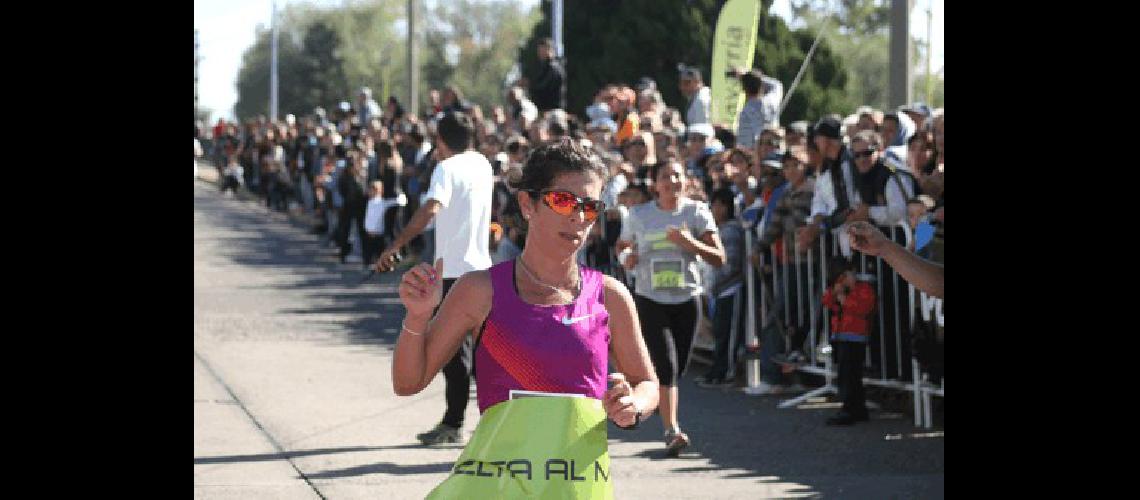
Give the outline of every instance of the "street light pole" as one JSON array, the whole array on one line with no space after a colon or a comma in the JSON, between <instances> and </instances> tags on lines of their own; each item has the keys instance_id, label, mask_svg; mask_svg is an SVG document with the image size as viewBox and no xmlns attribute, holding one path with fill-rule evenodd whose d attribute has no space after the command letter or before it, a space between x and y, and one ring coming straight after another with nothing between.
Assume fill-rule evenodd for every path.
<instances>
[{"instance_id":1,"label":"street light pole","mask_svg":"<svg viewBox=\"0 0 1140 500\"><path fill-rule=\"evenodd\" d=\"M413 116L418 116L418 87L419 73L415 34L416 18L415 0L408 0L407 47L408 57L408 87L409 91L407 105L408 112Z\"/></svg>"},{"instance_id":2,"label":"street light pole","mask_svg":"<svg viewBox=\"0 0 1140 500\"><path fill-rule=\"evenodd\" d=\"M272 1L271 26L272 32L271 57L269 112L271 122L276 122L278 114L278 28L276 6L276 2Z\"/></svg>"}]
</instances>

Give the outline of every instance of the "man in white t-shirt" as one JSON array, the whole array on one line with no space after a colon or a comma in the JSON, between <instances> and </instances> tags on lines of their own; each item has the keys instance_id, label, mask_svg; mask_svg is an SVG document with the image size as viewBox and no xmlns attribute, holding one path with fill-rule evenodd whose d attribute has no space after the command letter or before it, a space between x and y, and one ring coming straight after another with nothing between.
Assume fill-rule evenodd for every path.
<instances>
[{"instance_id":1,"label":"man in white t-shirt","mask_svg":"<svg viewBox=\"0 0 1140 500\"><path fill-rule=\"evenodd\" d=\"M685 117L686 126L691 126L701 123L709 123L712 99L711 94L711 89L703 83L701 72L696 68L683 65L678 65L679 75L679 87L685 98L689 100Z\"/></svg>"},{"instance_id":2,"label":"man in white t-shirt","mask_svg":"<svg viewBox=\"0 0 1140 500\"><path fill-rule=\"evenodd\" d=\"M469 116L460 111L447 111L438 122L435 153L439 162L434 171L423 203L391 246L382 253L376 265L378 271L388 271L393 268L395 255L435 219L435 255L443 260L443 296L447 294L457 278L470 271L488 269L492 263L489 250L490 222L493 186L492 167L483 155L471 148L474 126ZM466 337L458 352L443 368L447 406L443 419L435 428L416 437L425 444L459 443L462 424L469 398L472 352L470 335Z\"/></svg>"}]
</instances>

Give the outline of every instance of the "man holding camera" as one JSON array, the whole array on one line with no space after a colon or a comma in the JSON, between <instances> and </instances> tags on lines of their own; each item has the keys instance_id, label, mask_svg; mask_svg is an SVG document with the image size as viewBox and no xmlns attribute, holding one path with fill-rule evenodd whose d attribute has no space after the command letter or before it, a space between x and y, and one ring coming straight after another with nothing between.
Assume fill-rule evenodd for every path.
<instances>
[{"instance_id":1,"label":"man holding camera","mask_svg":"<svg viewBox=\"0 0 1140 500\"><path fill-rule=\"evenodd\" d=\"M741 147L751 149L755 147L756 140L764 129L778 126L778 103L768 98L768 94L775 90L769 80L779 85L777 80L765 77L760 70L755 69L742 73L735 69L729 71L728 76L739 78L746 97L745 105L739 114L736 135L736 144Z\"/></svg>"}]
</instances>

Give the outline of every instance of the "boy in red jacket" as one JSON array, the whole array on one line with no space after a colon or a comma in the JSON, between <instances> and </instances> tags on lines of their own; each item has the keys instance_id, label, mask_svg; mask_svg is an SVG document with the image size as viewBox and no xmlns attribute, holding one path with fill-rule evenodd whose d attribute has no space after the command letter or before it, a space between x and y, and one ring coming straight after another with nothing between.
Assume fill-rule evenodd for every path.
<instances>
[{"instance_id":1,"label":"boy in red jacket","mask_svg":"<svg viewBox=\"0 0 1140 500\"><path fill-rule=\"evenodd\" d=\"M838 259L830 265L830 288L824 292L823 303L831 312L831 337L832 354L838 365L838 384L839 396L843 403L841 410L826 421L826 425L851 425L856 422L868 420L868 412L865 405L865 395L862 381L867 339L869 333L871 315L876 304L875 291L867 282L857 281L852 263Z\"/></svg>"}]
</instances>

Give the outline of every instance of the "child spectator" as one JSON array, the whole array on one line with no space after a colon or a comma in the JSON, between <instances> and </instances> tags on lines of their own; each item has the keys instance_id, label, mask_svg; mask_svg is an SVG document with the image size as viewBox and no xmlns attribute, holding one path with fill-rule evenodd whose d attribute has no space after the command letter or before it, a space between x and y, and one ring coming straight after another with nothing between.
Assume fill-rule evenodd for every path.
<instances>
[{"instance_id":1,"label":"child spectator","mask_svg":"<svg viewBox=\"0 0 1140 500\"><path fill-rule=\"evenodd\" d=\"M384 215L390 207L398 204L396 199L384 199L384 182L375 179L370 185L368 194L369 198L364 218L365 238L363 249L363 258L366 266L372 267L373 259L384 250L385 219Z\"/></svg>"},{"instance_id":2,"label":"child spectator","mask_svg":"<svg viewBox=\"0 0 1140 500\"><path fill-rule=\"evenodd\" d=\"M223 181L221 184L221 192L224 194L227 189L230 189L235 196L239 187L241 187L243 181L244 171L238 160L238 154L229 154L228 164L223 171Z\"/></svg>"},{"instance_id":3,"label":"child spectator","mask_svg":"<svg viewBox=\"0 0 1140 500\"><path fill-rule=\"evenodd\" d=\"M726 254L724 265L716 269L711 289L714 302L711 313L713 318L713 331L716 342L713 364L705 375L695 380L698 386L707 388L729 386L736 374L735 357L736 348L743 343L744 325L744 270L744 229L736 218L733 192L728 187L713 192L711 209L719 231Z\"/></svg>"},{"instance_id":4,"label":"child spectator","mask_svg":"<svg viewBox=\"0 0 1140 500\"><path fill-rule=\"evenodd\" d=\"M852 263L843 259L837 259L831 263L828 285L823 297L823 305L831 312L831 336L832 354L838 366L838 387L839 397L842 401L842 408L837 414L827 419L826 425L849 425L869 419L862 380L867 340L870 331L871 317L876 301L875 292L867 282L857 281Z\"/></svg>"}]
</instances>

